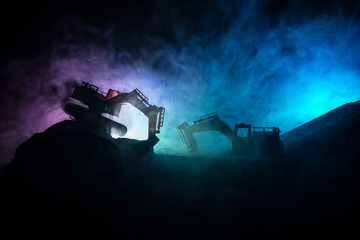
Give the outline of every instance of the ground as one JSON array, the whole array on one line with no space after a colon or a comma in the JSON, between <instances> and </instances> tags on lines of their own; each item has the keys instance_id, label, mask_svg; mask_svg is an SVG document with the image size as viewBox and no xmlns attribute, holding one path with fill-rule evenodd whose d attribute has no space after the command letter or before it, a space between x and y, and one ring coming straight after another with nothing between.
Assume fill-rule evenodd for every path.
<instances>
[{"instance_id":1,"label":"ground","mask_svg":"<svg viewBox=\"0 0 360 240\"><path fill-rule=\"evenodd\" d=\"M356 113L350 117L338 120L336 124L320 130L287 146L284 157L273 158L269 157L249 158L238 156L211 157L207 156L187 157L154 154L151 147L142 152L134 148L135 141L115 142L93 129L85 128L72 121L58 123L42 133L36 134L18 147L14 160L3 170L1 183L4 229L13 236L20 235L25 231L29 235L73 238L114 236L119 237L153 236L166 238L207 237L235 238L246 236L271 235L293 237L304 235L314 236L358 234L359 218L359 167L360 151L358 147L360 129L358 125L360 115Z\"/></svg>"}]
</instances>

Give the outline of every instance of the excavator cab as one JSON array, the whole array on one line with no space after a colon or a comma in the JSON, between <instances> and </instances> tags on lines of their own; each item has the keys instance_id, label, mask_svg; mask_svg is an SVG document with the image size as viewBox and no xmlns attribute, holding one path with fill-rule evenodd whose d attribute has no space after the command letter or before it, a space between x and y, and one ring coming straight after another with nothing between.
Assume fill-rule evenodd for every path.
<instances>
[{"instance_id":1,"label":"excavator cab","mask_svg":"<svg viewBox=\"0 0 360 240\"><path fill-rule=\"evenodd\" d=\"M276 127L251 127L250 124L241 123L235 125L233 138L232 145L232 155L255 156L283 156L283 143L280 136L280 129Z\"/></svg>"},{"instance_id":2,"label":"excavator cab","mask_svg":"<svg viewBox=\"0 0 360 240\"><path fill-rule=\"evenodd\" d=\"M232 142L232 155L243 155L250 156L253 151L253 147L251 143L252 141L252 137L251 124L239 123L241 124L236 124L234 130Z\"/></svg>"},{"instance_id":3,"label":"excavator cab","mask_svg":"<svg viewBox=\"0 0 360 240\"><path fill-rule=\"evenodd\" d=\"M139 110L148 118L149 122L148 135L149 137L158 133L160 133L160 128L163 126L165 109L162 107L158 107L149 103L147 98L140 90L136 89L128 93L122 93L116 90L111 89L106 93L101 91L98 87L87 82L82 82L81 87L76 87L73 93L70 97L78 102L76 103L67 103L64 108L64 109L71 117L77 121L92 124L104 130L109 134L113 131L117 131L117 135L124 136L127 131L127 127L124 125L109 118L104 116L107 114L111 117L118 117L121 110L121 106L125 104L130 104Z\"/></svg>"}]
</instances>

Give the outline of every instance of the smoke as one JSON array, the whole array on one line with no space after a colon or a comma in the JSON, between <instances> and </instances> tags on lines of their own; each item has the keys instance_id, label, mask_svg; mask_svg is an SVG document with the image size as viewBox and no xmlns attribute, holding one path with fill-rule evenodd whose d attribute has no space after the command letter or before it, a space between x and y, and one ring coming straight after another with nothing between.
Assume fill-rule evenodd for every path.
<instances>
[{"instance_id":1,"label":"smoke","mask_svg":"<svg viewBox=\"0 0 360 240\"><path fill-rule=\"evenodd\" d=\"M6 82L1 91L1 100L0 145L4 163L8 162L12 157L17 146L35 133L40 132L55 123L69 118L62 110L64 103L76 85L84 81L97 85L105 92L110 88L125 92L138 88L148 97L151 104L166 107L165 121L155 150L159 153L182 154L186 152L186 148L181 142L175 128L184 121L190 122L205 114L215 112L231 126L242 121L259 126L277 126L285 132L348 102L360 100L359 68L360 64L360 51L358 42L360 31L357 4L341 5L333 1L325 8L302 1L290 1L286 4L279 1L237 1L225 3L221 1L210 1L205 4L185 2L181 9L176 1L166 4L155 0L148 12L155 30L141 28L123 32L118 26L131 25L133 18L126 16L115 18L105 24L94 24L76 16L65 16L54 22L52 44L30 57L12 60L2 66L1 73ZM146 25L146 20L137 19L135 27ZM139 124L143 127L147 122L134 120L133 126Z\"/></svg>"}]
</instances>

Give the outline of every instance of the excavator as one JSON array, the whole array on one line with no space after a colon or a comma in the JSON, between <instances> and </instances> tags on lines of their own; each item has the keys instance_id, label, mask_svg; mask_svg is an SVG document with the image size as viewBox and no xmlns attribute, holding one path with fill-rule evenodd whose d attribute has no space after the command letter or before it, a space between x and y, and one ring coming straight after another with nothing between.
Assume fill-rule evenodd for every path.
<instances>
[{"instance_id":1,"label":"excavator","mask_svg":"<svg viewBox=\"0 0 360 240\"><path fill-rule=\"evenodd\" d=\"M176 128L182 141L192 153L200 153L194 137L194 133L215 130L213 131L218 131L226 136L232 144L231 154L238 156L283 156L283 143L280 136L280 129L276 127L251 127L251 124L239 123L241 124L236 124L233 131L226 122L220 119L217 113L213 113L200 117L199 120L193 121L192 125L187 122L183 123Z\"/></svg>"},{"instance_id":2,"label":"excavator","mask_svg":"<svg viewBox=\"0 0 360 240\"><path fill-rule=\"evenodd\" d=\"M162 107L158 107L149 103L147 98L140 90L136 89L127 93L122 93L116 90L109 89L107 93L101 91L98 87L87 82L82 82L81 86L76 87L74 91L70 97L76 100L76 103L72 102L67 103L64 108L65 112L69 114L73 119L79 122L88 123L95 125L110 134L114 131L120 136L124 136L127 132L127 127L124 125L111 119L113 117L119 117L122 105L129 104L141 111L148 119L148 137L153 136L158 133L160 133L160 128L163 126L165 109ZM111 117L106 117L107 115Z\"/></svg>"}]
</instances>

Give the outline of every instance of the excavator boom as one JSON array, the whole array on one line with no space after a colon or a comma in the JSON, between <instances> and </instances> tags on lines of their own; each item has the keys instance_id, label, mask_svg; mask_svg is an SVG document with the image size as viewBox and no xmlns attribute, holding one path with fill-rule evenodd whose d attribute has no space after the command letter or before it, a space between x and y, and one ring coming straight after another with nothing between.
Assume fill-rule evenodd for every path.
<instances>
[{"instance_id":1,"label":"excavator boom","mask_svg":"<svg viewBox=\"0 0 360 240\"><path fill-rule=\"evenodd\" d=\"M183 143L187 145L191 152L197 152L198 148L194 137L194 133L199 132L209 131L213 130L218 131L225 135L231 142L233 137L233 132L226 122L222 121L219 117L217 113L213 113L200 117L198 121L193 121L193 125L188 124L190 123L185 122L178 126L177 130L181 139Z\"/></svg>"},{"instance_id":2,"label":"excavator boom","mask_svg":"<svg viewBox=\"0 0 360 240\"><path fill-rule=\"evenodd\" d=\"M105 112L118 117L121 110L121 106L125 104L129 104L133 106L139 110L148 117L149 121L149 137L153 134L160 133L160 128L163 126L165 110L163 107L159 107L152 105L148 102L148 99L140 90L136 89L128 93L121 93L115 97L111 98L106 101L106 105Z\"/></svg>"}]
</instances>

